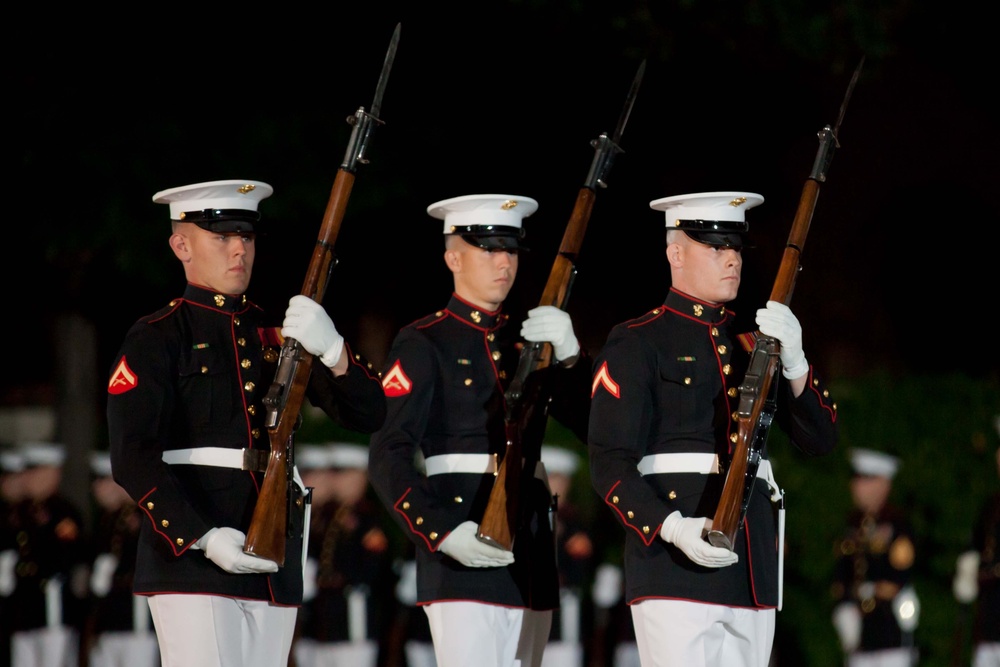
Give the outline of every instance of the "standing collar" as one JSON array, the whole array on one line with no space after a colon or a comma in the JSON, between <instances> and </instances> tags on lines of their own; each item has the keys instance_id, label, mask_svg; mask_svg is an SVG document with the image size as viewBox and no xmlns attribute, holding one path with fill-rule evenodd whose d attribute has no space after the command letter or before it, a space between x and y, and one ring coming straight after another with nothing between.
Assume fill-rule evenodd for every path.
<instances>
[{"instance_id":1,"label":"standing collar","mask_svg":"<svg viewBox=\"0 0 1000 667\"><path fill-rule=\"evenodd\" d=\"M471 326L487 330L496 328L506 322L508 318L507 314L502 313L502 307L494 311L488 311L480 308L462 299L457 294L453 293L447 307L448 312L456 318Z\"/></svg>"},{"instance_id":2,"label":"standing collar","mask_svg":"<svg viewBox=\"0 0 1000 667\"><path fill-rule=\"evenodd\" d=\"M235 295L223 294L192 283L188 283L183 296L184 300L203 306L228 313L235 313L245 309L251 304L245 294Z\"/></svg>"},{"instance_id":3,"label":"standing collar","mask_svg":"<svg viewBox=\"0 0 1000 667\"><path fill-rule=\"evenodd\" d=\"M664 303L665 307L682 315L706 324L720 323L730 313L723 304L715 305L696 299L671 287Z\"/></svg>"}]
</instances>

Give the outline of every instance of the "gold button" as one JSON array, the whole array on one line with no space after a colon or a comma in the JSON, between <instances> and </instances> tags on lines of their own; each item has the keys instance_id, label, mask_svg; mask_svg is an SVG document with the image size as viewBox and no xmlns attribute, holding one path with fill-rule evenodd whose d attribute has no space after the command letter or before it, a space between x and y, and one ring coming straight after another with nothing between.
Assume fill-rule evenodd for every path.
<instances>
[{"instance_id":1,"label":"gold button","mask_svg":"<svg viewBox=\"0 0 1000 667\"><path fill-rule=\"evenodd\" d=\"M275 349L268 347L264 352L264 360L269 363L273 363L277 360L279 355Z\"/></svg>"},{"instance_id":2,"label":"gold button","mask_svg":"<svg viewBox=\"0 0 1000 667\"><path fill-rule=\"evenodd\" d=\"M649 526L644 526L643 525L642 530L644 534L648 534L650 531L650 530Z\"/></svg>"},{"instance_id":3,"label":"gold button","mask_svg":"<svg viewBox=\"0 0 1000 667\"><path fill-rule=\"evenodd\" d=\"M501 353L499 351L495 351L492 353L492 357L494 361L498 361L501 357Z\"/></svg>"},{"instance_id":4,"label":"gold button","mask_svg":"<svg viewBox=\"0 0 1000 667\"><path fill-rule=\"evenodd\" d=\"M829 398L829 392L828 390L824 390L821 394L825 397L823 398Z\"/></svg>"},{"instance_id":5,"label":"gold button","mask_svg":"<svg viewBox=\"0 0 1000 667\"><path fill-rule=\"evenodd\" d=\"M690 385L692 381L690 377L685 377L683 381L684 384L686 385Z\"/></svg>"},{"instance_id":6,"label":"gold button","mask_svg":"<svg viewBox=\"0 0 1000 667\"><path fill-rule=\"evenodd\" d=\"M835 401L832 406L833 410L836 411L837 409L837 405Z\"/></svg>"},{"instance_id":7,"label":"gold button","mask_svg":"<svg viewBox=\"0 0 1000 667\"><path fill-rule=\"evenodd\" d=\"M404 510L408 510L410 508L410 504L407 500L407 502L404 502L402 506Z\"/></svg>"},{"instance_id":8,"label":"gold button","mask_svg":"<svg viewBox=\"0 0 1000 667\"><path fill-rule=\"evenodd\" d=\"M251 363L253 363L248 359L244 359L242 360L241 360L240 364L243 369L247 369L251 367Z\"/></svg>"},{"instance_id":9,"label":"gold button","mask_svg":"<svg viewBox=\"0 0 1000 667\"><path fill-rule=\"evenodd\" d=\"M239 325L240 324L240 320L238 316L235 316L234 319L234 323L235 325Z\"/></svg>"},{"instance_id":10,"label":"gold button","mask_svg":"<svg viewBox=\"0 0 1000 667\"><path fill-rule=\"evenodd\" d=\"M660 314L661 310L658 308L657 308L652 311L652 314L656 315Z\"/></svg>"},{"instance_id":11,"label":"gold button","mask_svg":"<svg viewBox=\"0 0 1000 667\"><path fill-rule=\"evenodd\" d=\"M253 438L255 439L259 439L261 435L261 432L259 428L253 428L251 432Z\"/></svg>"},{"instance_id":12,"label":"gold button","mask_svg":"<svg viewBox=\"0 0 1000 667\"><path fill-rule=\"evenodd\" d=\"M373 367L373 364L370 362L367 363L367 368L370 369L374 368Z\"/></svg>"},{"instance_id":13,"label":"gold button","mask_svg":"<svg viewBox=\"0 0 1000 667\"><path fill-rule=\"evenodd\" d=\"M819 384L819 380L818 379L814 379L813 381L813 385L816 386L820 385Z\"/></svg>"},{"instance_id":14,"label":"gold button","mask_svg":"<svg viewBox=\"0 0 1000 667\"><path fill-rule=\"evenodd\" d=\"M493 342L495 339L495 334L491 332L487 335L487 340L491 342Z\"/></svg>"},{"instance_id":15,"label":"gold button","mask_svg":"<svg viewBox=\"0 0 1000 667\"><path fill-rule=\"evenodd\" d=\"M209 369L208 368L207 366L201 366L200 372L203 374L207 374Z\"/></svg>"},{"instance_id":16,"label":"gold button","mask_svg":"<svg viewBox=\"0 0 1000 667\"><path fill-rule=\"evenodd\" d=\"M725 315L726 311L725 307L721 307L719 313L720 311L720 315Z\"/></svg>"},{"instance_id":17,"label":"gold button","mask_svg":"<svg viewBox=\"0 0 1000 667\"><path fill-rule=\"evenodd\" d=\"M419 526L420 524L421 526L424 521L422 517L417 517L415 523Z\"/></svg>"},{"instance_id":18,"label":"gold button","mask_svg":"<svg viewBox=\"0 0 1000 667\"><path fill-rule=\"evenodd\" d=\"M727 392L728 396L733 398L737 397L738 393L738 389L735 387L730 387Z\"/></svg>"},{"instance_id":19,"label":"gold button","mask_svg":"<svg viewBox=\"0 0 1000 667\"><path fill-rule=\"evenodd\" d=\"M147 502L147 509L151 511L152 510L154 509L154 503L152 502Z\"/></svg>"},{"instance_id":20,"label":"gold button","mask_svg":"<svg viewBox=\"0 0 1000 667\"><path fill-rule=\"evenodd\" d=\"M463 502L463 498L460 496L455 496L454 498L454 502L457 503L461 503Z\"/></svg>"},{"instance_id":21,"label":"gold button","mask_svg":"<svg viewBox=\"0 0 1000 667\"><path fill-rule=\"evenodd\" d=\"M676 499L677 495L675 490L671 490L668 495L668 499L672 500Z\"/></svg>"},{"instance_id":22,"label":"gold button","mask_svg":"<svg viewBox=\"0 0 1000 667\"><path fill-rule=\"evenodd\" d=\"M440 311L440 310L435 313L435 316L441 316L443 313L443 311Z\"/></svg>"},{"instance_id":23,"label":"gold button","mask_svg":"<svg viewBox=\"0 0 1000 667\"><path fill-rule=\"evenodd\" d=\"M734 421L738 421L739 419L739 413L736 411L734 411L731 415L732 420Z\"/></svg>"},{"instance_id":24,"label":"gold button","mask_svg":"<svg viewBox=\"0 0 1000 667\"><path fill-rule=\"evenodd\" d=\"M176 540L176 544L179 546L183 546L184 544L184 539L182 538L177 538Z\"/></svg>"},{"instance_id":25,"label":"gold button","mask_svg":"<svg viewBox=\"0 0 1000 667\"><path fill-rule=\"evenodd\" d=\"M717 346L717 350L720 355L722 355L726 354L727 350L727 346L721 344Z\"/></svg>"},{"instance_id":26,"label":"gold button","mask_svg":"<svg viewBox=\"0 0 1000 667\"><path fill-rule=\"evenodd\" d=\"M612 503L614 504L618 504L619 502L619 497L617 496L613 496L612 499Z\"/></svg>"},{"instance_id":27,"label":"gold button","mask_svg":"<svg viewBox=\"0 0 1000 667\"><path fill-rule=\"evenodd\" d=\"M361 358L360 353L356 353L354 356L355 360L360 361Z\"/></svg>"},{"instance_id":28,"label":"gold button","mask_svg":"<svg viewBox=\"0 0 1000 667\"><path fill-rule=\"evenodd\" d=\"M224 296L220 294L216 294L214 297L214 301L218 307L220 307L224 306L225 302L225 298Z\"/></svg>"},{"instance_id":29,"label":"gold button","mask_svg":"<svg viewBox=\"0 0 1000 667\"><path fill-rule=\"evenodd\" d=\"M475 310L470 313L470 317L474 322L479 323L480 323L482 319L482 314Z\"/></svg>"},{"instance_id":30,"label":"gold button","mask_svg":"<svg viewBox=\"0 0 1000 667\"><path fill-rule=\"evenodd\" d=\"M429 532L429 538L432 540L436 540L438 536L438 533L434 531L433 530L430 534Z\"/></svg>"},{"instance_id":31,"label":"gold button","mask_svg":"<svg viewBox=\"0 0 1000 667\"><path fill-rule=\"evenodd\" d=\"M247 381L249 382L245 383L244 387L247 392L251 392L253 391L255 387L255 383L251 381Z\"/></svg>"},{"instance_id":32,"label":"gold button","mask_svg":"<svg viewBox=\"0 0 1000 667\"><path fill-rule=\"evenodd\" d=\"M732 443L736 443L738 439L738 434L739 433L735 432L730 435L730 440Z\"/></svg>"},{"instance_id":33,"label":"gold button","mask_svg":"<svg viewBox=\"0 0 1000 667\"><path fill-rule=\"evenodd\" d=\"M162 527L166 528L169 527L169 521L165 519L161 521L161 523Z\"/></svg>"},{"instance_id":34,"label":"gold button","mask_svg":"<svg viewBox=\"0 0 1000 667\"><path fill-rule=\"evenodd\" d=\"M630 511L627 512L627 516L629 519L633 519L634 517L634 512Z\"/></svg>"},{"instance_id":35,"label":"gold button","mask_svg":"<svg viewBox=\"0 0 1000 667\"><path fill-rule=\"evenodd\" d=\"M472 379L470 378L466 378L464 381L465 386L471 386L472 382Z\"/></svg>"},{"instance_id":36,"label":"gold button","mask_svg":"<svg viewBox=\"0 0 1000 667\"><path fill-rule=\"evenodd\" d=\"M704 310L702 305L700 304L694 304L692 308L692 310L695 316L700 317L703 313Z\"/></svg>"},{"instance_id":37,"label":"gold button","mask_svg":"<svg viewBox=\"0 0 1000 667\"><path fill-rule=\"evenodd\" d=\"M237 344L242 347L246 347L246 339L242 337L241 337L237 339Z\"/></svg>"},{"instance_id":38,"label":"gold button","mask_svg":"<svg viewBox=\"0 0 1000 667\"><path fill-rule=\"evenodd\" d=\"M711 335L714 337L718 337L719 333L719 331L717 327L712 327L711 330Z\"/></svg>"},{"instance_id":39,"label":"gold button","mask_svg":"<svg viewBox=\"0 0 1000 667\"><path fill-rule=\"evenodd\" d=\"M252 416L256 415L257 410L255 405L252 404L248 406L248 413Z\"/></svg>"},{"instance_id":40,"label":"gold button","mask_svg":"<svg viewBox=\"0 0 1000 667\"><path fill-rule=\"evenodd\" d=\"M723 367L723 371L724 375L730 375L732 371L731 365L726 363Z\"/></svg>"}]
</instances>

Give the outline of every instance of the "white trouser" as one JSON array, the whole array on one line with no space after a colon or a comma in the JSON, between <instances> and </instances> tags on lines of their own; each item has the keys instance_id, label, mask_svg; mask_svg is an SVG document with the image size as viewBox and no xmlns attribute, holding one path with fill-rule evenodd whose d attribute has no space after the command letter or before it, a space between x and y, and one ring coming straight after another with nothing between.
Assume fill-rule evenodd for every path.
<instances>
[{"instance_id":1,"label":"white trouser","mask_svg":"<svg viewBox=\"0 0 1000 667\"><path fill-rule=\"evenodd\" d=\"M728 667L768 667L774 637L776 613L774 609L757 610L685 601L655 599L634 604L630 606L642 667L706 667L720 665Z\"/></svg>"},{"instance_id":2,"label":"white trouser","mask_svg":"<svg viewBox=\"0 0 1000 667\"><path fill-rule=\"evenodd\" d=\"M79 636L73 628L66 626L56 626L15 632L11 638L11 664L17 667L76 667L79 662L78 656Z\"/></svg>"},{"instance_id":3,"label":"white trouser","mask_svg":"<svg viewBox=\"0 0 1000 667\"><path fill-rule=\"evenodd\" d=\"M979 644L975 647L973 661L973 667L1000 667L1000 642L984 642Z\"/></svg>"},{"instance_id":4,"label":"white trouser","mask_svg":"<svg viewBox=\"0 0 1000 667\"><path fill-rule=\"evenodd\" d=\"M846 660L848 667L911 667L916 664L913 648L902 647L852 653Z\"/></svg>"},{"instance_id":5,"label":"white trouser","mask_svg":"<svg viewBox=\"0 0 1000 667\"><path fill-rule=\"evenodd\" d=\"M535 611L474 602L440 602L424 606L433 639L436 662L439 667L540 667L544 650L551 630L552 611Z\"/></svg>"},{"instance_id":6,"label":"white trouser","mask_svg":"<svg viewBox=\"0 0 1000 667\"><path fill-rule=\"evenodd\" d=\"M156 635L151 631L145 632L123 631L108 631L100 634L90 653L90 667L158 667L160 663L159 652Z\"/></svg>"},{"instance_id":7,"label":"white trouser","mask_svg":"<svg viewBox=\"0 0 1000 667\"><path fill-rule=\"evenodd\" d=\"M219 596L191 594L166 594L149 596L149 604L158 640L163 667L286 667L293 638L298 608L275 606L265 601L237 599Z\"/></svg>"}]
</instances>

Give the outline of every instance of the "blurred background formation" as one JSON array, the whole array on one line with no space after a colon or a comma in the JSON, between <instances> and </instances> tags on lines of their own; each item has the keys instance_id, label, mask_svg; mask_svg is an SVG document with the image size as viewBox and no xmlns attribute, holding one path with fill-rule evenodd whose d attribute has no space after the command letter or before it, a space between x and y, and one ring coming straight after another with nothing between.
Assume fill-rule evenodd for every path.
<instances>
[{"instance_id":1,"label":"blurred background formation","mask_svg":"<svg viewBox=\"0 0 1000 667\"><path fill-rule=\"evenodd\" d=\"M760 192L766 198L751 222L752 253L734 311L749 318L768 296L822 126L835 122L850 75L863 56L866 63L840 127L840 145L818 201L792 305L803 326L810 360L824 371L838 404L840 445L820 463L800 456L774 431L768 445L787 503L784 599L773 651L775 667L844 665L866 653L893 650L910 664L953 667L1000 651L1000 500L1000 364L990 335L1000 217L995 204L998 102L984 82L995 62L987 22L958 5L840 2L815 6L776 0L718 6L701 3L573 3L511 0L465 4L356 3L236 18L163 17L115 31L78 16L85 29L61 38L61 56L31 35L48 21L24 21L25 43L4 78L15 100L9 140L16 158L8 200L10 246L19 262L5 262L4 368L0 381L0 665L153 666L158 659L147 608L129 593L137 518L133 504L108 475L104 396L110 362L122 335L153 299L173 299L177 276L153 193L178 184L238 177L262 179L276 188L261 210L271 226L261 239L252 299L277 313L299 289L351 127L343 120L371 101L386 46L397 21L402 35L366 164L360 166L337 245L338 259L324 303L345 335L374 363L383 362L394 332L434 306L450 278L419 261L440 246L439 225L424 212L430 202L487 187L534 196L541 206L527 223L531 254L505 307L515 320L536 303L599 134L612 130L638 63L647 60L646 73L607 187L598 192L569 306L581 344L596 353L612 324L658 306L667 291L661 217L647 203L665 195L723 188ZM293 657L298 667L337 663L377 667L433 666L425 616L413 604L412 555L367 482L366 442L306 410L297 437L301 466L315 490L307 585ZM618 529L591 489L585 443L551 423L545 450L556 485L563 608L556 617L545 667L637 666L630 617L622 602ZM182 49L175 40L193 30L213 48Z\"/></svg>"}]
</instances>

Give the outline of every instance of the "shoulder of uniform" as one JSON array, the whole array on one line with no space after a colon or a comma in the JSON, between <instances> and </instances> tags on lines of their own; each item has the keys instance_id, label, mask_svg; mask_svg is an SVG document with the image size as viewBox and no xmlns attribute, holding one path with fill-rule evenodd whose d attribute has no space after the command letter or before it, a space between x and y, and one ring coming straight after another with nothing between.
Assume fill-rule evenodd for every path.
<instances>
[{"instance_id":1,"label":"shoulder of uniform","mask_svg":"<svg viewBox=\"0 0 1000 667\"><path fill-rule=\"evenodd\" d=\"M411 323L407 328L416 329L420 329L440 323L447 319L447 312L442 309L429 314Z\"/></svg>"}]
</instances>

